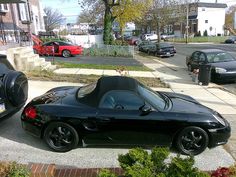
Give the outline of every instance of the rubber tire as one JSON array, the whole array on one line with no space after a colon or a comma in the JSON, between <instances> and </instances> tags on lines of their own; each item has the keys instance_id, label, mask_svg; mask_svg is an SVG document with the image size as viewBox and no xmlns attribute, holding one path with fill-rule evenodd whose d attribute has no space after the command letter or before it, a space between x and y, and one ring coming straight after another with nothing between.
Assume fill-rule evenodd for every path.
<instances>
[{"instance_id":1,"label":"rubber tire","mask_svg":"<svg viewBox=\"0 0 236 177\"><path fill-rule=\"evenodd\" d=\"M207 147L209 142L209 138L207 133L203 129L199 127L191 126L192 127L187 127L185 128L177 135L176 140L176 147L177 149L181 154L188 155L192 156L197 155L203 152ZM204 141L202 145L198 150L194 151L189 151L184 148L181 141L183 136L187 134L189 132L191 132L192 131L199 133L203 138L203 142Z\"/></svg>"},{"instance_id":2,"label":"rubber tire","mask_svg":"<svg viewBox=\"0 0 236 177\"><path fill-rule=\"evenodd\" d=\"M62 56L65 58L67 58L71 56L71 52L68 50L63 50L62 52ZM67 51L69 55L64 54L66 53Z\"/></svg>"},{"instance_id":3,"label":"rubber tire","mask_svg":"<svg viewBox=\"0 0 236 177\"><path fill-rule=\"evenodd\" d=\"M5 89L5 93L7 98L13 106L17 106L16 107L24 105L28 98L28 82L27 78L24 73L16 71L11 71L7 73L3 81Z\"/></svg>"},{"instance_id":4,"label":"rubber tire","mask_svg":"<svg viewBox=\"0 0 236 177\"><path fill-rule=\"evenodd\" d=\"M66 123L62 122L52 122L54 123L50 123L46 128L44 132L44 137L43 135L44 140L49 147L53 150L57 152L67 152L73 149L78 145L79 141L79 136L76 130L70 125ZM59 148L57 147L50 141L49 136L50 131L51 131L57 127L64 127L68 129L69 129L73 136L72 144L70 144L70 145L63 148Z\"/></svg>"}]
</instances>

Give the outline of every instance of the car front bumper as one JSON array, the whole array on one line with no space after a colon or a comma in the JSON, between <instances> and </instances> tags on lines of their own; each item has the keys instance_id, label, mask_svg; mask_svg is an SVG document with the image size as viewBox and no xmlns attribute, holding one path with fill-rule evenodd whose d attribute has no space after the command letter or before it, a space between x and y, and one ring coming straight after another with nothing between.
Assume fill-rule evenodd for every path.
<instances>
[{"instance_id":1,"label":"car front bumper","mask_svg":"<svg viewBox=\"0 0 236 177\"><path fill-rule=\"evenodd\" d=\"M211 148L221 145L226 144L231 135L231 128L228 122L226 122L226 126L222 128L215 129L211 129L207 130L209 131L209 137L210 139L209 146L207 147Z\"/></svg>"},{"instance_id":2,"label":"car front bumper","mask_svg":"<svg viewBox=\"0 0 236 177\"><path fill-rule=\"evenodd\" d=\"M167 52L158 52L157 55L161 57L167 57L174 56L174 51L169 51Z\"/></svg>"},{"instance_id":3,"label":"car front bumper","mask_svg":"<svg viewBox=\"0 0 236 177\"><path fill-rule=\"evenodd\" d=\"M236 81L236 72L231 72L233 73L220 73L222 74L217 73L215 74L214 81L217 82L223 82L232 81Z\"/></svg>"}]
</instances>

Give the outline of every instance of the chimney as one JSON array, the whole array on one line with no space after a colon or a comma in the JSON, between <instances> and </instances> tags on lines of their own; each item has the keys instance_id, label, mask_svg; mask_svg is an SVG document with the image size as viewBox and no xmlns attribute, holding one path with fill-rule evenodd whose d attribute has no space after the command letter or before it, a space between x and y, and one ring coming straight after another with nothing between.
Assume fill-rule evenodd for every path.
<instances>
[{"instance_id":1,"label":"chimney","mask_svg":"<svg viewBox=\"0 0 236 177\"><path fill-rule=\"evenodd\" d=\"M218 0L216 0L215 2L216 4Z\"/></svg>"}]
</instances>

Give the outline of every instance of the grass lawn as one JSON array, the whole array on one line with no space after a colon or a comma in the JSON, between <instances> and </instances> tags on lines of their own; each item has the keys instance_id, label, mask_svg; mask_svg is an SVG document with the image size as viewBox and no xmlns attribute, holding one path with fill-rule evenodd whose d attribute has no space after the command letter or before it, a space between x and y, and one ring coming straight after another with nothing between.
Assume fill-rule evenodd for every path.
<instances>
[{"instance_id":1,"label":"grass lawn","mask_svg":"<svg viewBox=\"0 0 236 177\"><path fill-rule=\"evenodd\" d=\"M56 74L52 72L46 71L31 71L24 74L28 75L27 76L29 80L33 80L50 81L67 82L80 83L84 84L88 84L95 81L102 76L94 75L80 75L62 74ZM146 85L150 87L162 87L167 88L167 85L160 81L160 79L156 78L151 78L137 77L133 77L136 79Z\"/></svg>"},{"instance_id":2,"label":"grass lawn","mask_svg":"<svg viewBox=\"0 0 236 177\"><path fill-rule=\"evenodd\" d=\"M110 70L114 70L118 69L123 68L128 71L152 71L152 70L144 66L126 66L110 65L94 64L78 64L66 62L56 62L55 64L60 68L78 68L95 69L99 69Z\"/></svg>"},{"instance_id":3,"label":"grass lawn","mask_svg":"<svg viewBox=\"0 0 236 177\"><path fill-rule=\"evenodd\" d=\"M222 43L229 37L227 36L204 36L200 37L194 37L188 38L188 42L197 42L195 43L207 42ZM174 39L169 39L170 42L176 42L185 43L186 41L186 39L184 38L172 38Z\"/></svg>"}]
</instances>

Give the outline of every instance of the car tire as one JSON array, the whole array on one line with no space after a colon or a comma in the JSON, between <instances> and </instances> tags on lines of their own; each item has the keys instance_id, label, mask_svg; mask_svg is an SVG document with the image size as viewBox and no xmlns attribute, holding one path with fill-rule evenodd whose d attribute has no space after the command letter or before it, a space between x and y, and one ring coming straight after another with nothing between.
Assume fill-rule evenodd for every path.
<instances>
[{"instance_id":1,"label":"car tire","mask_svg":"<svg viewBox=\"0 0 236 177\"><path fill-rule=\"evenodd\" d=\"M188 67L188 71L192 72L193 70L191 64L188 64L187 67Z\"/></svg>"},{"instance_id":2,"label":"car tire","mask_svg":"<svg viewBox=\"0 0 236 177\"><path fill-rule=\"evenodd\" d=\"M3 80L4 85L5 89L5 94L7 98L12 105L17 107L20 106L24 105L28 98L28 82L27 78L24 73L16 71L9 71L5 76Z\"/></svg>"},{"instance_id":3,"label":"car tire","mask_svg":"<svg viewBox=\"0 0 236 177\"><path fill-rule=\"evenodd\" d=\"M203 129L199 127L191 126L192 127L187 127L182 130L177 136L176 140L176 144L177 150L181 153L185 155L197 155L203 152L207 147L209 142L209 138L207 133Z\"/></svg>"},{"instance_id":4,"label":"car tire","mask_svg":"<svg viewBox=\"0 0 236 177\"><path fill-rule=\"evenodd\" d=\"M62 56L65 58L67 58L71 56L71 52L68 50L63 50L62 52Z\"/></svg>"},{"instance_id":5,"label":"car tire","mask_svg":"<svg viewBox=\"0 0 236 177\"><path fill-rule=\"evenodd\" d=\"M52 122L54 123L50 123L46 128L44 132L44 139L48 146L52 149L57 152L65 152L69 151L73 149L78 145L79 141L79 136L76 130L70 125L66 123L60 122Z\"/></svg>"}]
</instances>

